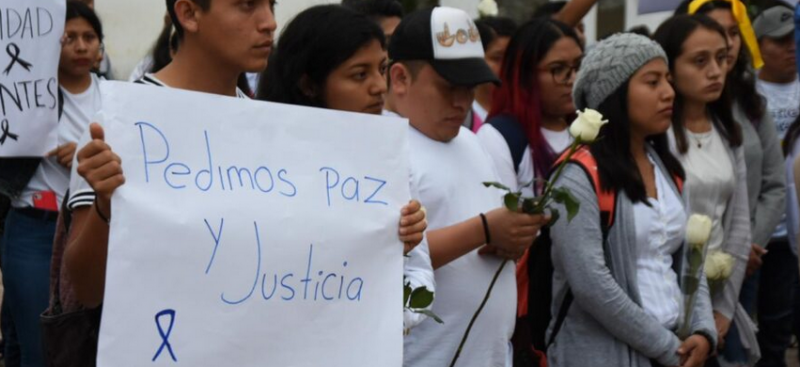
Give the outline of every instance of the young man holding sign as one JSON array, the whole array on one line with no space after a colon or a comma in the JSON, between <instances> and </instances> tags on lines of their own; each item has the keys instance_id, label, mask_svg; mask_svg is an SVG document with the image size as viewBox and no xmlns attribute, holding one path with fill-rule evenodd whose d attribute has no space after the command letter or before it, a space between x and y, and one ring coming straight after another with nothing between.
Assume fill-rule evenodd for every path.
<instances>
[{"instance_id":1,"label":"young man holding sign","mask_svg":"<svg viewBox=\"0 0 800 367\"><path fill-rule=\"evenodd\" d=\"M158 73L144 78L143 83L229 96L239 96L236 86L238 76L244 72L258 72L264 69L271 50L276 26L273 13L275 1L261 0L244 2L235 0L167 0L167 5L176 27L176 34L181 40L181 45L171 64ZM79 151L75 166L82 179L77 176L70 185L74 193L69 205L75 209L73 237L66 251L65 258L67 269L79 299L87 306L98 306L103 300L108 240L108 224L112 193L125 182L121 166L121 160L104 141L103 129L94 123L91 127L91 141ZM426 228L425 215L418 202L414 201L402 209L400 238L406 245L406 252L422 240L422 231Z\"/></svg>"},{"instance_id":2,"label":"young man holding sign","mask_svg":"<svg viewBox=\"0 0 800 367\"><path fill-rule=\"evenodd\" d=\"M478 308L491 281L502 261L519 258L533 242L539 230L549 219L545 217L512 212L500 207L502 193L484 187L483 182L498 180L491 161L474 135L461 126L474 100L474 89L478 84L499 81L486 63L478 31L467 13L456 9L441 7L409 14L399 25L389 46L389 57L394 63L390 69L390 97L393 101L391 114L401 115L410 119L409 141L411 156L412 184L420 194L420 199L429 206L430 227L427 237L437 285L433 311L444 320L443 326L427 319L405 338L405 366L445 366L450 363L471 317ZM459 366L511 366L510 339L514 329L516 309L516 283L513 267L505 269L498 279L492 294L476 323L475 327L462 352Z\"/></svg>"}]
</instances>

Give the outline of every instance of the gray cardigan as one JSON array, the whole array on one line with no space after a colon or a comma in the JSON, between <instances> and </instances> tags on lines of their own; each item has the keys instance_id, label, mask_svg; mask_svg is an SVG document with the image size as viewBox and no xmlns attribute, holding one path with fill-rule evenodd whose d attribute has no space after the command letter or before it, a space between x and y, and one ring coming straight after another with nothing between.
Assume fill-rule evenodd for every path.
<instances>
[{"instance_id":1,"label":"gray cardigan","mask_svg":"<svg viewBox=\"0 0 800 367\"><path fill-rule=\"evenodd\" d=\"M609 233L606 250L604 251L597 198L592 184L583 169L570 163L555 186L567 187L581 203L580 213L569 223L563 218L551 228L553 264L554 268L552 313L557 314L568 289L572 291L574 299L561 329L547 353L550 367L580 366L650 367L653 360L664 366L676 366L680 364L677 352L681 342L672 330L667 329L642 309L636 278L636 250L633 205L625 193L617 195L615 221ZM705 277L701 277L701 284L694 309L692 332L709 336L713 351L716 344L716 332ZM680 279L686 246L682 246L673 256L673 268ZM669 175L660 160L654 157L658 168ZM552 322L548 334L552 333ZM673 183L672 190L678 191Z\"/></svg>"},{"instance_id":2,"label":"gray cardigan","mask_svg":"<svg viewBox=\"0 0 800 367\"><path fill-rule=\"evenodd\" d=\"M734 109L734 119L742 127L744 154L747 170L747 184L748 188L752 242L765 248L784 213L786 194L785 189L785 169L783 156L775 125L770 113L765 113L755 127L738 104Z\"/></svg>"}]
</instances>

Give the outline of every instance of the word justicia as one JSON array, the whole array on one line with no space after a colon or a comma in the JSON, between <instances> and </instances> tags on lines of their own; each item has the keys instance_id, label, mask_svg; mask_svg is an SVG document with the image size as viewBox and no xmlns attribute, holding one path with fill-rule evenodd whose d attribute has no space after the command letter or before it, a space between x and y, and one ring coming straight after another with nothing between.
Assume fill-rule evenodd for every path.
<instances>
[{"instance_id":1,"label":"word justicia","mask_svg":"<svg viewBox=\"0 0 800 367\"><path fill-rule=\"evenodd\" d=\"M230 305L237 305L245 302L257 296L259 288L261 297L265 301L275 300L290 301L308 301L315 302L352 301L357 302L361 301L365 283L364 279L359 276L350 276L348 270L349 263L344 259L340 266L330 266L335 270L331 271L323 270L313 263L314 245L310 243L304 271L296 273L290 270L269 272L262 269L262 258L264 250L262 235L257 222L253 222L255 250L257 254L253 282L246 287L246 291L223 291L220 295L220 300L224 303ZM203 220L215 245L211 258L206 269L207 276L212 269L222 240L225 222L223 217L217 226L212 226L208 220Z\"/></svg>"}]
</instances>

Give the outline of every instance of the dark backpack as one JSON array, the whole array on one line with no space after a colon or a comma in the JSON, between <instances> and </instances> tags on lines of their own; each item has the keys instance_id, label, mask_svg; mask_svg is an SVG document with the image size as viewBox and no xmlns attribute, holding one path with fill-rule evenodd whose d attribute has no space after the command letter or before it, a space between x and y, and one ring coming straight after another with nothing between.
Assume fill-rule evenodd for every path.
<instances>
[{"instance_id":1,"label":"dark backpack","mask_svg":"<svg viewBox=\"0 0 800 367\"><path fill-rule=\"evenodd\" d=\"M552 287L553 267L551 255L552 242L550 237L549 228L544 228L529 251L517 265L517 285L524 288L518 300L518 316L512 342L514 346L514 367L547 366L545 352L555 339L563 324L573 300L573 293L569 289L559 308L550 338L545 337L553 318L551 311L552 303ZM616 192L602 190L596 161L587 146L582 146L568 161L581 167L593 184L598 201L604 252L608 245L607 241L610 230L614 223L616 204ZM487 122L502 134L510 150L515 170L519 167L528 142L522 126L513 117L502 115L491 119ZM673 177L680 191L682 189L682 180L678 177ZM561 164L566 158L566 152L557 161L555 165Z\"/></svg>"}]
</instances>

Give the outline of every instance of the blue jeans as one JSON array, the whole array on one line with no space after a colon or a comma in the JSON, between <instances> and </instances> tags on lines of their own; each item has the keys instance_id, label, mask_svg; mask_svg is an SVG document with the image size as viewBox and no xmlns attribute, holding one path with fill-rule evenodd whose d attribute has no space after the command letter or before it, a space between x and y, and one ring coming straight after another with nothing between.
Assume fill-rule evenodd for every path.
<instances>
[{"instance_id":1,"label":"blue jeans","mask_svg":"<svg viewBox=\"0 0 800 367\"><path fill-rule=\"evenodd\" d=\"M23 214L13 208L8 215L2 242L2 263L4 291L4 299L3 312L9 314L2 317L8 320L13 331L10 335L6 335L6 355L12 356L20 352L20 367L45 367L41 334L40 315L48 307L49 297L49 280L51 258L56 222L55 218L34 218Z\"/></svg>"},{"instance_id":2,"label":"blue jeans","mask_svg":"<svg viewBox=\"0 0 800 367\"><path fill-rule=\"evenodd\" d=\"M786 367L785 359L786 351L791 342L792 334L798 335L798 328L793 317L796 308L795 291L798 286L798 259L791 250L787 241L772 241L767 248L768 252L763 258L763 265L760 272L757 306L759 332L757 336L762 355L757 367Z\"/></svg>"}]
</instances>

